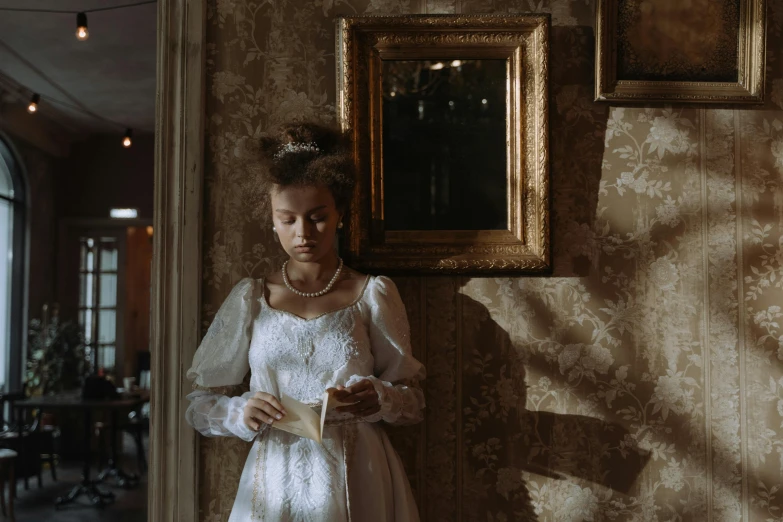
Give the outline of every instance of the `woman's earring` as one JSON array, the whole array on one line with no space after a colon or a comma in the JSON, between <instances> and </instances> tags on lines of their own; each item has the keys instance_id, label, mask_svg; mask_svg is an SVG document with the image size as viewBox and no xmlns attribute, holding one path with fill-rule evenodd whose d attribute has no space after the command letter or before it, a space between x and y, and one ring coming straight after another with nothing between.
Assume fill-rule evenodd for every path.
<instances>
[{"instance_id":1,"label":"woman's earring","mask_svg":"<svg viewBox=\"0 0 783 522\"><path fill-rule=\"evenodd\" d=\"M277 242L280 242L279 237L276 230L276 227L273 226L272 229L274 237Z\"/></svg>"}]
</instances>

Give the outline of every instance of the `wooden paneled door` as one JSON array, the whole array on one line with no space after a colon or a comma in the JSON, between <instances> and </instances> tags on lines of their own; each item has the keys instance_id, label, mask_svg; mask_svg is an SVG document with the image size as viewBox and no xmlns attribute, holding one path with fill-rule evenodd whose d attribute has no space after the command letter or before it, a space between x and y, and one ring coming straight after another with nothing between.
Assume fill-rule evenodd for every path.
<instances>
[{"instance_id":1,"label":"wooden paneled door","mask_svg":"<svg viewBox=\"0 0 783 522\"><path fill-rule=\"evenodd\" d=\"M141 221L127 222L73 222L65 224L61 232L58 295L61 317L77 321L82 326L94 371L111 376L120 387L124 376L135 376L137 352L149 350L150 272L152 252L152 227Z\"/></svg>"}]
</instances>

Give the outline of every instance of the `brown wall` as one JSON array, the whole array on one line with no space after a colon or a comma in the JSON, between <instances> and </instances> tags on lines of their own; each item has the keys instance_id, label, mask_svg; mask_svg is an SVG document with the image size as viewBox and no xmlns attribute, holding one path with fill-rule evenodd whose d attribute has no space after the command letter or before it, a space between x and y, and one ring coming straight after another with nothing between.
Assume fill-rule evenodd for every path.
<instances>
[{"instance_id":1,"label":"brown wall","mask_svg":"<svg viewBox=\"0 0 783 522\"><path fill-rule=\"evenodd\" d=\"M85 136L72 132L49 119L31 117L22 106L0 104L0 126L18 152L27 175L31 208L29 215L30 245L28 318L40 318L43 304L60 303L63 319L75 321L78 302L78 252L73 239L70 251L64 241L68 234L67 222L72 223L108 219L109 207L137 207L140 218L151 221L153 202L154 137L150 135L135 136L132 148L122 148L120 136ZM135 371L136 359L135 350L148 350L149 322L149 288L151 245L148 240L134 243L128 257L129 300L123 337L126 349L119 364L128 375ZM147 238L146 229L142 227L140 236Z\"/></svg>"},{"instance_id":2,"label":"brown wall","mask_svg":"<svg viewBox=\"0 0 783 522\"><path fill-rule=\"evenodd\" d=\"M30 251L28 303L29 319L40 318L43 304L47 303L51 306L55 301L57 258L57 227L56 188L57 178L63 167L63 158L54 157L32 145L17 139L11 139L21 156L21 160L26 170L29 187L30 212L28 216L30 235Z\"/></svg>"},{"instance_id":3,"label":"brown wall","mask_svg":"<svg viewBox=\"0 0 783 522\"><path fill-rule=\"evenodd\" d=\"M29 319L40 318L43 303L56 303L58 224L59 215L58 202L58 181L66 167L66 160L74 134L55 120L45 117L31 116L23 103L0 103L0 129L5 132L20 155L30 188L30 207L29 224L30 236Z\"/></svg>"},{"instance_id":4,"label":"brown wall","mask_svg":"<svg viewBox=\"0 0 783 522\"><path fill-rule=\"evenodd\" d=\"M117 137L94 137L57 151L65 156L55 156L24 140L16 137L6 128L26 170L30 191L31 210L28 217L30 232L29 297L29 319L40 318L43 304L59 303L63 318L75 321L78 302L78 230L106 227L110 207L137 207L141 218L152 221L152 204L154 141L151 136L140 136L134 139L133 147L124 150ZM124 361L118 361L126 374L132 375L135 370L137 350L148 350L151 245L146 226L128 231L127 265L127 305L124 329L125 346Z\"/></svg>"},{"instance_id":5,"label":"brown wall","mask_svg":"<svg viewBox=\"0 0 783 522\"><path fill-rule=\"evenodd\" d=\"M152 219L154 140L151 136L137 136L131 149L124 149L117 137L94 137L71 146L58 148L57 152L64 156L56 156L49 152L50 146L45 150L16 136L11 129L4 125L12 143L20 154L26 171L30 188L31 211L29 215L30 241L29 318L39 318L43 304L65 300L66 309L74 306L78 298L78 289L72 289L64 294L58 290L58 263L60 235L60 223L63 218L78 219L107 219L110 207L135 207L139 209L139 218Z\"/></svg>"},{"instance_id":6,"label":"brown wall","mask_svg":"<svg viewBox=\"0 0 783 522\"><path fill-rule=\"evenodd\" d=\"M57 184L60 218L108 218L110 207L135 207L139 209L139 218L151 219L153 205L154 139L150 134L134 137L132 148L124 149L119 136L95 137L73 145L65 169Z\"/></svg>"},{"instance_id":7,"label":"brown wall","mask_svg":"<svg viewBox=\"0 0 783 522\"><path fill-rule=\"evenodd\" d=\"M126 281L125 300L126 304L124 329L125 333L125 359L124 370L125 376L135 376L137 372L137 352L149 350L151 262L152 258L152 238L145 227L129 227L127 231L126 266Z\"/></svg>"},{"instance_id":8,"label":"brown wall","mask_svg":"<svg viewBox=\"0 0 783 522\"><path fill-rule=\"evenodd\" d=\"M78 302L78 251L76 245L79 231L89 228L107 228L110 208L138 208L140 219L152 220L153 199L154 138L143 135L134 138L132 147L124 149L118 136L97 136L73 145L57 185L57 197L60 222L60 242L59 253L63 260L58 273L57 294L64 316L74 317ZM119 221L110 222L110 227L123 226Z\"/></svg>"},{"instance_id":9,"label":"brown wall","mask_svg":"<svg viewBox=\"0 0 783 522\"><path fill-rule=\"evenodd\" d=\"M330 2L299 0L256 7L250 0L210 3L207 38L212 48L207 74L207 182L204 212L204 307L206 324L238 279L279 269L281 258L272 236L269 213L252 184L252 139L291 117L334 121L334 16L341 14L520 12L535 9L552 13L550 80L554 276L527 278L397 278L411 321L413 346L428 368L426 422L395 433L395 441L411 478L424 521L654 521L771 520L783 511L783 470L780 465L783 406L783 295L780 282L783 236L783 2L768 2L767 103L754 108L693 105L615 107L594 102L594 1L443 0ZM201 439L201 520L220 521L228 517L248 446L239 440ZM721 3L701 1L686 4L708 9Z\"/></svg>"},{"instance_id":10,"label":"brown wall","mask_svg":"<svg viewBox=\"0 0 783 522\"><path fill-rule=\"evenodd\" d=\"M152 251L151 237L147 231L147 224L135 224L130 226L120 221L64 220L60 232L60 247L58 251L58 300L62 317L75 320L78 312L79 284L79 265L80 259L79 240L87 234L108 237L116 237L119 242L120 253L119 280L125 287L119 289L118 299L126 308L117 316L117 370L121 377L134 375L136 370L137 352L149 350L150 278Z\"/></svg>"}]
</instances>

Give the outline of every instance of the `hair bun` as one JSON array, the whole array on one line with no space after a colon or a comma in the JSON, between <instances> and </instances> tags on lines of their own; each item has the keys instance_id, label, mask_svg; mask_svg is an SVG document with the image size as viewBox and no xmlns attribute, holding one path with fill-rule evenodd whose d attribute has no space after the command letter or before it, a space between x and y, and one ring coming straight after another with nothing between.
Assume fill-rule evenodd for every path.
<instances>
[{"instance_id":1,"label":"hair bun","mask_svg":"<svg viewBox=\"0 0 783 522\"><path fill-rule=\"evenodd\" d=\"M349 134L336 127L313 122L291 122L282 126L277 133L259 138L259 148L264 166L261 170L263 190L270 194L272 187L309 186L319 186L329 188L337 206L341 211L347 208L353 193L356 176L355 166L351 153L351 142Z\"/></svg>"}]
</instances>

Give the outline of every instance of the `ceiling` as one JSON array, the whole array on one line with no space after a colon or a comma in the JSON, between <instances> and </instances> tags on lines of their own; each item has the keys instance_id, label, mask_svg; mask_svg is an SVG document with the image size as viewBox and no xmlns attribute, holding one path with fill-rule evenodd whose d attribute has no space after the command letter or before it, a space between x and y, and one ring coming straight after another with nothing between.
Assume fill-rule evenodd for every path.
<instances>
[{"instance_id":1,"label":"ceiling","mask_svg":"<svg viewBox=\"0 0 783 522\"><path fill-rule=\"evenodd\" d=\"M156 30L157 4L148 4L103 12L88 13L89 39L81 43L75 38L76 14L0 12L0 89L5 91L4 100L13 97L26 104L32 91L39 93L42 99L39 114L81 133L110 134L122 133L127 126L140 133L153 132L155 112ZM79 11L93 8L131 4L140 0L0 0L0 8L29 8ZM56 87L43 77L49 78L61 88Z\"/></svg>"}]
</instances>

